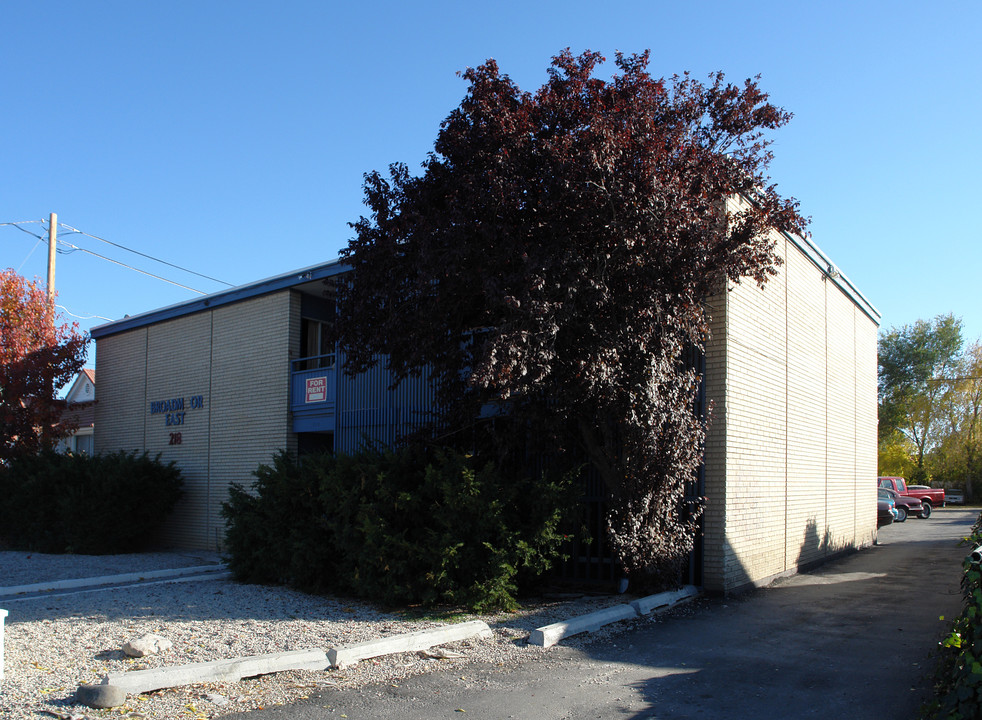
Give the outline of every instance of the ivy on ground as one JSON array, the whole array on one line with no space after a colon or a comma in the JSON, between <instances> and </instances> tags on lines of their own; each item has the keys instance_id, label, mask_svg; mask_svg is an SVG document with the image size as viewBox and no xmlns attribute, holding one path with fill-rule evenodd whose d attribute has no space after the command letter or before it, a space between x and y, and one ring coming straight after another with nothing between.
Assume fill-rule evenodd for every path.
<instances>
[{"instance_id":1,"label":"ivy on ground","mask_svg":"<svg viewBox=\"0 0 982 720\"><path fill-rule=\"evenodd\" d=\"M970 556L965 558L962 585L965 602L961 615L954 621L951 631L940 643L939 658L934 677L934 698L924 710L923 716L927 720L968 720L982 717L982 571L978 562L973 562ZM979 516L970 536L964 541L973 548L982 546L982 515Z\"/></svg>"}]
</instances>

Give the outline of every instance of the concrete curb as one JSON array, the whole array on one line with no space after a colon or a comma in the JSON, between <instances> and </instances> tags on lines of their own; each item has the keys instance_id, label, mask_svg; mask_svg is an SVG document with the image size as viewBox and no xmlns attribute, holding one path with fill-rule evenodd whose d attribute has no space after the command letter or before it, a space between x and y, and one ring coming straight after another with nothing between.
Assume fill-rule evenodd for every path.
<instances>
[{"instance_id":1,"label":"concrete curb","mask_svg":"<svg viewBox=\"0 0 982 720\"><path fill-rule=\"evenodd\" d=\"M154 690L198 683L221 681L237 681L244 677L249 677L296 669L324 670L329 666L326 654L320 650L303 650L262 655L127 672L107 674L100 684L118 687L131 694L150 692Z\"/></svg>"},{"instance_id":2,"label":"concrete curb","mask_svg":"<svg viewBox=\"0 0 982 720\"><path fill-rule=\"evenodd\" d=\"M431 647L472 637L491 638L493 634L486 622L477 620L436 628L398 635L387 638L345 645L329 649L327 655L332 667L341 668L364 659L390 654L423 650Z\"/></svg>"},{"instance_id":3,"label":"concrete curb","mask_svg":"<svg viewBox=\"0 0 982 720\"><path fill-rule=\"evenodd\" d=\"M107 592L124 589L132 589L143 588L155 585L198 582L203 581L225 580L233 577L231 571L217 571L198 575L178 576L153 580L147 580L122 584L115 584L96 586L86 586L78 589L52 590L43 592L27 593L21 595L7 597L4 601L8 604L20 602L28 602L83 594Z\"/></svg>"},{"instance_id":4,"label":"concrete curb","mask_svg":"<svg viewBox=\"0 0 982 720\"><path fill-rule=\"evenodd\" d=\"M687 586L679 590L665 592L635 600L630 605L622 604L573 618L563 622L555 623L533 630L528 639L529 644L544 647L550 647L566 637L586 632L592 632L608 624L638 617L655 611L660 612L698 595L700 591L694 586Z\"/></svg>"},{"instance_id":5,"label":"concrete curb","mask_svg":"<svg viewBox=\"0 0 982 720\"><path fill-rule=\"evenodd\" d=\"M30 593L48 592L58 590L100 587L106 585L123 584L155 579L179 577L198 574L227 573L227 568L223 565L207 565L191 567L171 569L88 578L81 578L16 586L0 587L0 598Z\"/></svg>"},{"instance_id":6,"label":"concrete curb","mask_svg":"<svg viewBox=\"0 0 982 720\"><path fill-rule=\"evenodd\" d=\"M494 634L483 620L462 623L332 648L326 653L320 650L311 650L277 653L111 674L105 675L100 683L119 688L130 694L138 694L165 688L215 681L237 681L242 678L296 669L324 670L331 666L340 668L371 657L426 649L438 645L474 637L491 638Z\"/></svg>"},{"instance_id":7,"label":"concrete curb","mask_svg":"<svg viewBox=\"0 0 982 720\"><path fill-rule=\"evenodd\" d=\"M132 695L177 686L216 681L237 681L243 678L297 669L324 670L329 667L342 668L365 659L391 654L424 650L439 645L475 637L490 639L494 635L485 621L476 620L332 648L327 651L311 650L277 653L104 675L101 684L119 688ZM529 636L528 643L548 648L566 637L585 632L591 632L612 623L662 611L699 595L699 588L687 586L679 590L665 592L576 617L536 629ZM155 572L143 575L134 574L56 583L61 587L85 587L89 583L103 581L107 584L159 577L172 577L196 572L222 570L213 566ZM12 590L37 592L40 585L0 589L0 593Z\"/></svg>"},{"instance_id":8,"label":"concrete curb","mask_svg":"<svg viewBox=\"0 0 982 720\"><path fill-rule=\"evenodd\" d=\"M660 612L691 598L698 596L700 592L698 588L690 585L675 591L669 591L649 596L636 600L631 603L639 615L644 615L654 612Z\"/></svg>"},{"instance_id":9,"label":"concrete curb","mask_svg":"<svg viewBox=\"0 0 982 720\"><path fill-rule=\"evenodd\" d=\"M544 647L550 647L566 637L586 632L592 632L608 624L638 617L638 612L630 605L623 604L575 617L567 621L555 623L533 630L529 637L529 644Z\"/></svg>"}]
</instances>

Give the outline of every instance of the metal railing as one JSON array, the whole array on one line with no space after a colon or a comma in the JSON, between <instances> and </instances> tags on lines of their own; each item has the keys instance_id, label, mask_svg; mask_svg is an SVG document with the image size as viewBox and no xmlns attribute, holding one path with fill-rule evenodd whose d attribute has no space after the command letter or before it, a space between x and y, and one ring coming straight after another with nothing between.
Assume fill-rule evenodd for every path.
<instances>
[{"instance_id":1,"label":"metal railing","mask_svg":"<svg viewBox=\"0 0 982 720\"><path fill-rule=\"evenodd\" d=\"M295 411L309 409L333 409L337 394L337 376L336 359L334 354L327 354L296 359L291 361L291 409Z\"/></svg>"}]
</instances>

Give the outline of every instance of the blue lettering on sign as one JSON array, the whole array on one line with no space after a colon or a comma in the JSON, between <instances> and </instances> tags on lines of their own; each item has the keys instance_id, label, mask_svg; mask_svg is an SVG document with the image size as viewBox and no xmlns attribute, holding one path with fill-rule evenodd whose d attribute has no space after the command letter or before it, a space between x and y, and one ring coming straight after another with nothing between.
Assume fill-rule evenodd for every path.
<instances>
[{"instance_id":1,"label":"blue lettering on sign","mask_svg":"<svg viewBox=\"0 0 982 720\"><path fill-rule=\"evenodd\" d=\"M151 401L149 404L149 411L151 415L160 414L168 414L183 413L186 409L185 397L163 400ZM187 407L193 410L205 408L205 397L202 395L195 395L187 399Z\"/></svg>"},{"instance_id":2,"label":"blue lettering on sign","mask_svg":"<svg viewBox=\"0 0 982 720\"><path fill-rule=\"evenodd\" d=\"M186 406L191 410L199 410L205 408L205 395L195 395L187 398L187 402L183 397L152 401L149 404L149 411L151 415L161 414L165 416L165 427L184 426L186 417ZM170 445L182 445L182 432L170 432Z\"/></svg>"},{"instance_id":3,"label":"blue lettering on sign","mask_svg":"<svg viewBox=\"0 0 982 720\"><path fill-rule=\"evenodd\" d=\"M173 399L158 401L152 401L150 404L150 414L158 414L184 410L184 398L175 398Z\"/></svg>"}]
</instances>

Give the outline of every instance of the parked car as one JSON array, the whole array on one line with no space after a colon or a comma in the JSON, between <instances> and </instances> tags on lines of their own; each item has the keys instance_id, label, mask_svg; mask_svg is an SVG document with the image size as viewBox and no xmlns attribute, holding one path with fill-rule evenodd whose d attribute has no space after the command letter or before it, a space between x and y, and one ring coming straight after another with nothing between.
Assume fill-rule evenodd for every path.
<instances>
[{"instance_id":1,"label":"parked car","mask_svg":"<svg viewBox=\"0 0 982 720\"><path fill-rule=\"evenodd\" d=\"M922 503L922 511L919 517L929 518L934 507L943 507L945 502L945 489L927 487L921 485L907 486L904 477L878 477L878 486L891 489L903 496L919 498Z\"/></svg>"},{"instance_id":2,"label":"parked car","mask_svg":"<svg viewBox=\"0 0 982 720\"><path fill-rule=\"evenodd\" d=\"M896 518L896 522L904 522L908 516L923 517L924 509L922 501L914 497L903 496L895 491L888 488L879 488L880 491L886 491L895 502Z\"/></svg>"},{"instance_id":3,"label":"parked car","mask_svg":"<svg viewBox=\"0 0 982 720\"><path fill-rule=\"evenodd\" d=\"M946 503L959 504L964 504L965 500L964 491L961 489L945 489L945 499Z\"/></svg>"},{"instance_id":4,"label":"parked car","mask_svg":"<svg viewBox=\"0 0 982 720\"><path fill-rule=\"evenodd\" d=\"M893 523L897 515L895 507L895 502L888 492L881 488L878 492L878 504L877 528Z\"/></svg>"}]
</instances>

